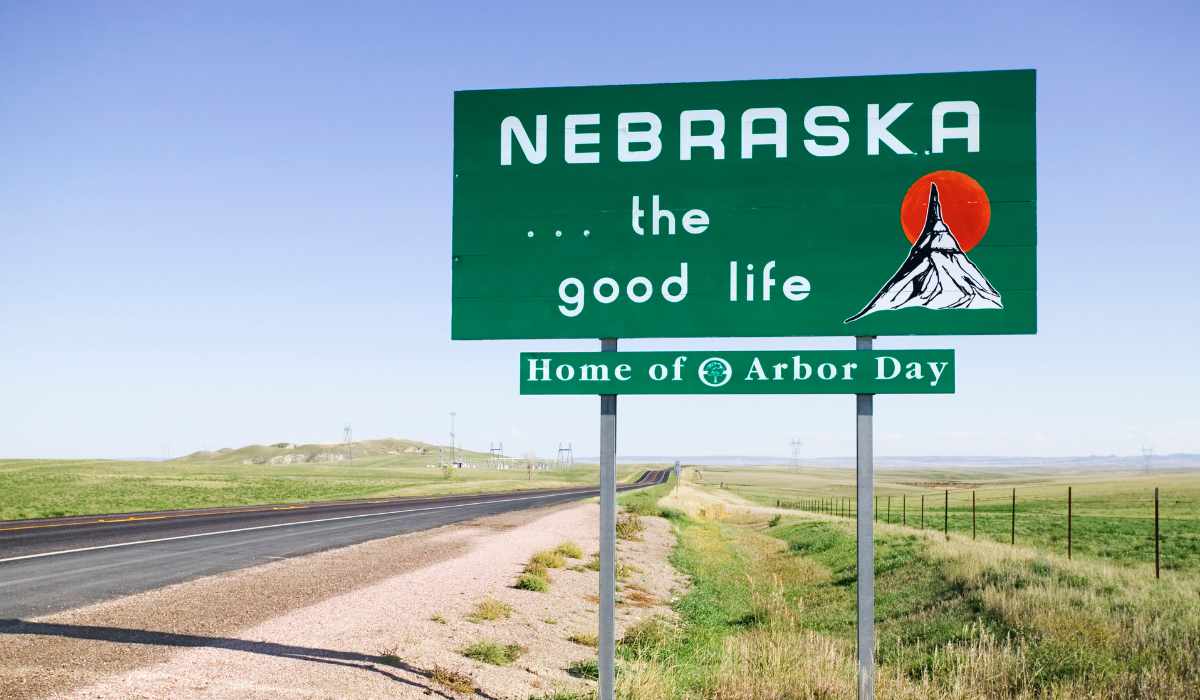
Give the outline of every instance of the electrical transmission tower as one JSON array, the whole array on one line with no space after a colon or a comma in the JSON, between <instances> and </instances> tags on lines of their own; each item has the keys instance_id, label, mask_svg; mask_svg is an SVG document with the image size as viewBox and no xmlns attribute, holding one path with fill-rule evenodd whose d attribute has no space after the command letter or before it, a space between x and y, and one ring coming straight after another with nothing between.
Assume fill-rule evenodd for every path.
<instances>
[{"instance_id":1,"label":"electrical transmission tower","mask_svg":"<svg viewBox=\"0 0 1200 700\"><path fill-rule=\"evenodd\" d=\"M563 447L562 443L559 443L556 461L556 468L565 467L571 467L574 465L573 452L573 447L571 443L568 443L566 447Z\"/></svg>"},{"instance_id":2,"label":"electrical transmission tower","mask_svg":"<svg viewBox=\"0 0 1200 700\"><path fill-rule=\"evenodd\" d=\"M800 448L804 444L798 438L795 438L790 441L792 460L792 465L794 469L799 469Z\"/></svg>"},{"instance_id":3,"label":"electrical transmission tower","mask_svg":"<svg viewBox=\"0 0 1200 700\"><path fill-rule=\"evenodd\" d=\"M1147 447L1143 446L1141 449L1143 460L1143 467L1145 472L1148 473L1151 471L1151 466L1154 450L1152 447Z\"/></svg>"},{"instance_id":4,"label":"electrical transmission tower","mask_svg":"<svg viewBox=\"0 0 1200 700\"><path fill-rule=\"evenodd\" d=\"M500 469L503 457L503 443L501 442L497 445L489 444L489 452L491 456L492 469Z\"/></svg>"},{"instance_id":5,"label":"electrical transmission tower","mask_svg":"<svg viewBox=\"0 0 1200 700\"><path fill-rule=\"evenodd\" d=\"M352 426L348 423L344 426L343 437L343 441L347 451L347 459L353 459L353 449L352 445L353 439Z\"/></svg>"}]
</instances>

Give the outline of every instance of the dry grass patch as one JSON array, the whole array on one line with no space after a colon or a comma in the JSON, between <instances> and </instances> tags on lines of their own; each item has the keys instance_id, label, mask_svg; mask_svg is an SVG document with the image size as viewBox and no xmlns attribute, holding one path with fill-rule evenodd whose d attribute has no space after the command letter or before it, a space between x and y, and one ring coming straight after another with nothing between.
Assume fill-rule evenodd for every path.
<instances>
[{"instance_id":1,"label":"dry grass patch","mask_svg":"<svg viewBox=\"0 0 1200 700\"><path fill-rule=\"evenodd\" d=\"M628 650L636 655L646 655L670 643L676 631L675 625L665 617L660 615L656 615L640 621L628 628L619 643L623 650Z\"/></svg>"},{"instance_id":2,"label":"dry grass patch","mask_svg":"<svg viewBox=\"0 0 1200 700\"><path fill-rule=\"evenodd\" d=\"M571 635L566 639L569 641L584 646L595 648L598 646L598 638L596 634L580 632Z\"/></svg>"},{"instance_id":3,"label":"dry grass patch","mask_svg":"<svg viewBox=\"0 0 1200 700\"><path fill-rule=\"evenodd\" d=\"M565 557L573 559L583 559L583 552L581 547L577 544L570 541L560 543L554 551Z\"/></svg>"},{"instance_id":4,"label":"dry grass patch","mask_svg":"<svg viewBox=\"0 0 1200 700\"><path fill-rule=\"evenodd\" d=\"M621 603L635 606L636 607L652 607L659 604L659 600L654 596L643 588L635 584L628 584L625 588L621 597Z\"/></svg>"},{"instance_id":5,"label":"dry grass patch","mask_svg":"<svg viewBox=\"0 0 1200 700\"><path fill-rule=\"evenodd\" d=\"M615 574L617 580L622 581L626 580L634 574L641 573L641 569L634 565L618 561L616 565ZM580 570L587 570L599 572L600 568L600 564L599 553L592 555L591 559L584 565L577 567Z\"/></svg>"},{"instance_id":6,"label":"dry grass patch","mask_svg":"<svg viewBox=\"0 0 1200 700\"><path fill-rule=\"evenodd\" d=\"M619 516L616 525L616 532L617 538L622 540L637 541L641 541L641 534L645 529L645 525L639 515L632 513L626 513Z\"/></svg>"},{"instance_id":7,"label":"dry grass patch","mask_svg":"<svg viewBox=\"0 0 1200 700\"><path fill-rule=\"evenodd\" d=\"M461 672L439 666L435 666L430 675L431 680L440 685L452 691L467 694L473 694L476 689L474 679L470 676Z\"/></svg>"},{"instance_id":8,"label":"dry grass patch","mask_svg":"<svg viewBox=\"0 0 1200 700\"><path fill-rule=\"evenodd\" d=\"M513 607L505 602L490 597L481 600L467 616L467 620L476 623L506 619L512 615Z\"/></svg>"},{"instance_id":9,"label":"dry grass patch","mask_svg":"<svg viewBox=\"0 0 1200 700\"><path fill-rule=\"evenodd\" d=\"M566 563L564 554L557 550L544 550L534 554L529 563L530 566L539 566L548 569L556 569L563 568Z\"/></svg>"}]
</instances>

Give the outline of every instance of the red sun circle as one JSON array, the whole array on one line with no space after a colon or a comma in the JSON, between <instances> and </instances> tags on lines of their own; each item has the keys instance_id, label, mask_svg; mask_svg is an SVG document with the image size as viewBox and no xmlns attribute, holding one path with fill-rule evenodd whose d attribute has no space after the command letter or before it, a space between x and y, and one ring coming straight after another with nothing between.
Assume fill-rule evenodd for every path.
<instances>
[{"instance_id":1,"label":"red sun circle","mask_svg":"<svg viewBox=\"0 0 1200 700\"><path fill-rule=\"evenodd\" d=\"M968 252L978 244L986 233L990 222L990 203L985 190L978 181L962 172L947 170L940 170L923 175L910 186L905 195L900 210L900 220L904 232L911 244L915 244L925 224L931 187L931 182L937 186L943 219L954 235L964 252Z\"/></svg>"}]
</instances>

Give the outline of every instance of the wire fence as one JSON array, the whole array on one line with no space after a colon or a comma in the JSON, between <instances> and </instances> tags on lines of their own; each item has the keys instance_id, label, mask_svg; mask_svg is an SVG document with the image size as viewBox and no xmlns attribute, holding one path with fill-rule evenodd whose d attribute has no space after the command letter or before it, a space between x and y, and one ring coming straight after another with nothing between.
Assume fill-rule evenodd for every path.
<instances>
[{"instance_id":1,"label":"wire fence","mask_svg":"<svg viewBox=\"0 0 1200 700\"><path fill-rule=\"evenodd\" d=\"M1070 558L1081 555L1127 563L1153 563L1155 577L1160 579L1165 569L1200 569L1200 505L1182 497L1169 497L1157 488L1141 491L1092 493L1073 487L1050 490L1043 487L1023 492L1019 489L944 490L932 492L875 496L874 513L877 522L956 534L1017 545L1032 546L1060 553ZM779 507L852 519L857 517L853 496L816 495L775 501Z\"/></svg>"}]
</instances>

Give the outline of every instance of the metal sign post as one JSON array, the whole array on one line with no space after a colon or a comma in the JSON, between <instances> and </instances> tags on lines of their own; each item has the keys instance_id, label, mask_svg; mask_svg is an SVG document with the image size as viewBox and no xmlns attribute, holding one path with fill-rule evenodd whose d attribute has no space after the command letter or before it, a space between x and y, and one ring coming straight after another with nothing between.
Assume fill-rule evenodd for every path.
<instances>
[{"instance_id":1,"label":"metal sign post","mask_svg":"<svg viewBox=\"0 0 1200 700\"><path fill-rule=\"evenodd\" d=\"M615 620L616 508L616 473L615 464L617 433L617 394L600 394L600 531L599 612L598 679L600 700L613 700L615 684ZM601 342L601 352L617 352L617 338L603 338Z\"/></svg>"},{"instance_id":2,"label":"metal sign post","mask_svg":"<svg viewBox=\"0 0 1200 700\"><path fill-rule=\"evenodd\" d=\"M873 394L856 394L856 426L857 448L856 453L857 529L857 624L858 700L873 700L875 668L874 657L874 556L873 531ZM873 336L856 337L856 349L860 351L872 350Z\"/></svg>"}]
</instances>

